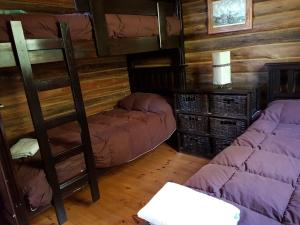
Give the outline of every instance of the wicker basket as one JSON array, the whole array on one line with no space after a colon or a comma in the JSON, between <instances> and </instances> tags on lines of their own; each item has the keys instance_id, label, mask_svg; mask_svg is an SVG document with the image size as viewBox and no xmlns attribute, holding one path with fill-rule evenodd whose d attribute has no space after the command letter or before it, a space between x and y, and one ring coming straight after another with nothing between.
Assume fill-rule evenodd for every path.
<instances>
[{"instance_id":1,"label":"wicker basket","mask_svg":"<svg viewBox=\"0 0 300 225\"><path fill-rule=\"evenodd\" d=\"M210 120L210 134L216 137L225 138L233 137L234 138L239 136L246 130L247 126L247 121L243 120L226 119L222 118L216 118L212 117L208 120Z\"/></svg>"},{"instance_id":2,"label":"wicker basket","mask_svg":"<svg viewBox=\"0 0 300 225\"><path fill-rule=\"evenodd\" d=\"M208 99L207 95L199 94L178 94L176 98L177 109L181 111L190 112L203 113L207 113L208 111Z\"/></svg>"},{"instance_id":3,"label":"wicker basket","mask_svg":"<svg viewBox=\"0 0 300 225\"><path fill-rule=\"evenodd\" d=\"M214 141L214 155L218 154L219 153L229 146L230 146L233 141L232 137L231 139L223 139L215 138Z\"/></svg>"},{"instance_id":4,"label":"wicker basket","mask_svg":"<svg viewBox=\"0 0 300 225\"><path fill-rule=\"evenodd\" d=\"M196 132L200 134L207 134L208 132L208 121L209 121L208 117L204 116L193 115L179 114L178 115L178 128L183 131L185 131Z\"/></svg>"},{"instance_id":5,"label":"wicker basket","mask_svg":"<svg viewBox=\"0 0 300 225\"><path fill-rule=\"evenodd\" d=\"M206 156L211 154L211 149L210 138L205 136L201 136L186 134L182 134L182 138L181 142L182 146L181 146L184 151L187 152L194 154L202 155Z\"/></svg>"},{"instance_id":6,"label":"wicker basket","mask_svg":"<svg viewBox=\"0 0 300 225\"><path fill-rule=\"evenodd\" d=\"M241 95L222 95L212 94L214 95L209 95L210 108L210 112L214 114L221 115L226 115L243 116L247 116L248 112L247 111L247 96Z\"/></svg>"}]
</instances>

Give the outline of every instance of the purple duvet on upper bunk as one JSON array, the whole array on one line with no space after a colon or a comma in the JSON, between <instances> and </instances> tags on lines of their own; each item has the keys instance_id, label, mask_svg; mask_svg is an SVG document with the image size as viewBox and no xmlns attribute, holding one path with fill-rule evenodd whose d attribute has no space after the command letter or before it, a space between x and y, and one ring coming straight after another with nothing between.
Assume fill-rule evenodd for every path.
<instances>
[{"instance_id":1,"label":"purple duvet on upper bunk","mask_svg":"<svg viewBox=\"0 0 300 225\"><path fill-rule=\"evenodd\" d=\"M176 128L176 124L172 109L165 99L157 95L153 94L136 93L129 96L120 101L118 107L110 111L105 112L88 117L89 126L96 167L101 168L116 166L126 163L148 152L169 138ZM36 154L34 157L17 161L17 172L18 182L31 208L37 208L49 204L52 197L52 193L46 180L44 172L41 165L40 155ZM54 155L65 150L67 148L74 147L80 144L80 133L76 124L66 124L66 125L50 130L48 134ZM59 181L65 181L82 172L85 168L82 155L77 155L66 161L57 165L56 168Z\"/></svg>"},{"instance_id":2,"label":"purple duvet on upper bunk","mask_svg":"<svg viewBox=\"0 0 300 225\"><path fill-rule=\"evenodd\" d=\"M218 155L207 165L202 168L186 182L187 186L224 200L238 207L241 211L241 217L239 225L300 225L300 112L300 100L280 100L272 103L268 107L257 121L249 127L245 133L235 140L233 144Z\"/></svg>"},{"instance_id":3,"label":"purple duvet on upper bunk","mask_svg":"<svg viewBox=\"0 0 300 225\"><path fill-rule=\"evenodd\" d=\"M65 22L69 24L72 40L93 40L93 31L91 22L89 16L84 14L64 14L60 15L42 14L21 14L19 15L0 15L0 42L9 42L10 29L8 25L9 21L21 21L24 29L25 37L34 39L46 39L58 37L59 33L57 23L60 22ZM153 16L131 15L106 14L106 19L109 37L115 39L119 38L142 37L159 35L157 17ZM174 16L172 17L167 17L167 31L169 36L175 35L179 35L180 31L180 20Z\"/></svg>"}]
</instances>

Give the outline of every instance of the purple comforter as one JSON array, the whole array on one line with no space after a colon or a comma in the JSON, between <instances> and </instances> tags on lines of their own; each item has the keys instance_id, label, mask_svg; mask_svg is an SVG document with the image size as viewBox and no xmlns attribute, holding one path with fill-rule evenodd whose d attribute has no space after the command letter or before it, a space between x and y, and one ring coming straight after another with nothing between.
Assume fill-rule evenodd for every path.
<instances>
[{"instance_id":1,"label":"purple comforter","mask_svg":"<svg viewBox=\"0 0 300 225\"><path fill-rule=\"evenodd\" d=\"M170 137L176 128L176 124L172 109L165 99L158 95L145 93L135 93L125 98L119 102L119 106L112 110L101 113L88 117L89 126L96 167L101 168L112 167L126 163L150 151ZM52 191L46 179L41 163L41 157L39 153L33 157L19 160L15 160L15 165L17 181L26 201L31 209L36 209L50 204L52 197ZM79 127L74 123L70 123L47 131L54 155L61 153L67 148L77 146L81 143ZM57 175L60 182L68 180L85 170L84 160L82 155L77 155L57 165L56 166Z\"/></svg>"},{"instance_id":2,"label":"purple comforter","mask_svg":"<svg viewBox=\"0 0 300 225\"><path fill-rule=\"evenodd\" d=\"M272 102L257 121L249 127L245 133L235 140L233 144L218 155L207 165L205 166L187 181L186 185L197 190L222 199L238 207L241 211L241 218L239 225L300 225L300 100L281 100Z\"/></svg>"}]
</instances>

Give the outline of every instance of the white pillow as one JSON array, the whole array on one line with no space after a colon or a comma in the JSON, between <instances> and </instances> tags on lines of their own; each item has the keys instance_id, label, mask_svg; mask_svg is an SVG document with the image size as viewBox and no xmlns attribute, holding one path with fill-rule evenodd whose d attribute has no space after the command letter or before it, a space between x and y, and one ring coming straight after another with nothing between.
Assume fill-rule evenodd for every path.
<instances>
[{"instance_id":1,"label":"white pillow","mask_svg":"<svg viewBox=\"0 0 300 225\"><path fill-rule=\"evenodd\" d=\"M143 219L154 225L237 225L240 218L240 210L236 207L226 202L202 193L196 191L187 187L172 183L167 183L150 201L145 207L138 212L138 216Z\"/></svg>"},{"instance_id":2,"label":"white pillow","mask_svg":"<svg viewBox=\"0 0 300 225\"><path fill-rule=\"evenodd\" d=\"M24 138L22 139L21 139L14 145L10 148L11 154L13 159L17 159L20 158L33 156L38 152L39 148L39 147L38 143L36 139Z\"/></svg>"}]
</instances>

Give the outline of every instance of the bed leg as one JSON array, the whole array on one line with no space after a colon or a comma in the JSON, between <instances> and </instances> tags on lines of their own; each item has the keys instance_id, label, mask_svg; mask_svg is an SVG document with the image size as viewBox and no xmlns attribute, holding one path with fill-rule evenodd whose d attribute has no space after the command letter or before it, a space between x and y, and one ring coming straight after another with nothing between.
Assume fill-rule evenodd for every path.
<instances>
[{"instance_id":1,"label":"bed leg","mask_svg":"<svg viewBox=\"0 0 300 225\"><path fill-rule=\"evenodd\" d=\"M63 200L60 198L58 198L54 197L53 200L53 205L55 209L58 223L60 225L64 224L67 220L66 212L65 209Z\"/></svg>"}]
</instances>

